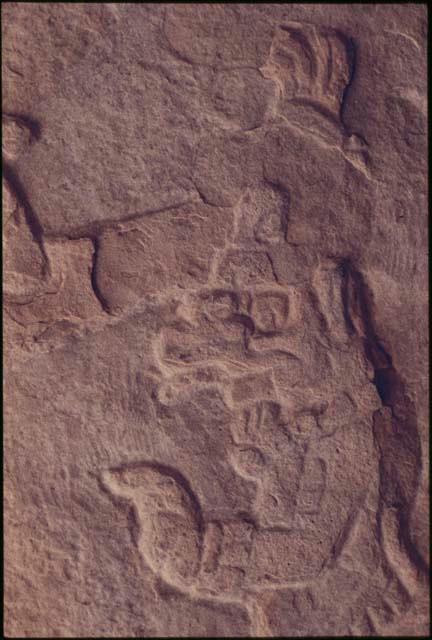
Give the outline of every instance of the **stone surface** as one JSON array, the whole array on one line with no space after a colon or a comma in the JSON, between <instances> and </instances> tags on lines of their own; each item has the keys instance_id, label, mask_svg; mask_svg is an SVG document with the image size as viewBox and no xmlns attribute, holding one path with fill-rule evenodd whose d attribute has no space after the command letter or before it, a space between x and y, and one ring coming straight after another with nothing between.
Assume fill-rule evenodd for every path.
<instances>
[{"instance_id":1,"label":"stone surface","mask_svg":"<svg viewBox=\"0 0 432 640\"><path fill-rule=\"evenodd\" d=\"M2 4L3 146L3 246L5 405L5 627L8 637L59 637L423 635L429 630L427 142L426 5L6 3Z\"/></svg>"}]
</instances>

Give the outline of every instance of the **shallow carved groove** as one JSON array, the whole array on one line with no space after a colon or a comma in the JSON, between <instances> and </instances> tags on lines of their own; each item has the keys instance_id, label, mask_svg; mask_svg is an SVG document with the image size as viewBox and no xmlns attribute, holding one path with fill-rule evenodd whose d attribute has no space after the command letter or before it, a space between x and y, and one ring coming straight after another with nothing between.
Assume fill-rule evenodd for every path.
<instances>
[{"instance_id":1,"label":"shallow carved groove","mask_svg":"<svg viewBox=\"0 0 432 640\"><path fill-rule=\"evenodd\" d=\"M427 362L426 78L427 24L425 7L266 4L2 3L3 106L3 252L5 400L5 630L9 637L318 637L422 635L429 625Z\"/></svg>"},{"instance_id":2,"label":"shallow carved groove","mask_svg":"<svg viewBox=\"0 0 432 640\"><path fill-rule=\"evenodd\" d=\"M13 168L7 162L3 161L3 173L13 192L21 205L22 205L27 224L31 232L33 237L39 246L46 259L46 256L43 241L44 232L39 220L28 199L24 188L18 176Z\"/></svg>"}]
</instances>

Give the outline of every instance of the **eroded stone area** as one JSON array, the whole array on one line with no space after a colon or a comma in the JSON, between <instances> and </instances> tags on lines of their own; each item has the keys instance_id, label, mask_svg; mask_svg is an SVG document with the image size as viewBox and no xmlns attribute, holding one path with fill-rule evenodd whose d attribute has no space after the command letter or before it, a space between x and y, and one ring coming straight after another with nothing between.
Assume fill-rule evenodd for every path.
<instances>
[{"instance_id":1,"label":"eroded stone area","mask_svg":"<svg viewBox=\"0 0 432 640\"><path fill-rule=\"evenodd\" d=\"M374 636L427 634L429 595L426 179L426 15L424 6L226 5L6 3L2 6L4 103L3 108L3 261L5 377L5 611L7 635L14 637Z\"/></svg>"}]
</instances>

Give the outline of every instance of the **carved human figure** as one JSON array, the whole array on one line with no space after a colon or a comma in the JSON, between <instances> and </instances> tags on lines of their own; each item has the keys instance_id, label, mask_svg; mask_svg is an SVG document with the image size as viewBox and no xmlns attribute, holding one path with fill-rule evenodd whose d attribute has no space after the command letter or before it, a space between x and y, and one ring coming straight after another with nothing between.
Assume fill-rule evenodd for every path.
<instances>
[{"instance_id":1,"label":"carved human figure","mask_svg":"<svg viewBox=\"0 0 432 640\"><path fill-rule=\"evenodd\" d=\"M286 633L277 623L287 600L312 620L316 606L331 606L312 594L318 584L338 585L337 576L362 598L365 611L381 590L403 605L409 598L397 593L397 580L381 557L372 522L379 509L380 461L371 427L382 404L372 380L374 373L364 347L369 319L362 316L365 307L353 298L345 266L358 258L369 234L370 218L366 148L361 138L346 130L342 117L343 99L352 74L352 45L341 33L289 22L277 28L266 64L258 71L220 71L215 90L216 109L223 123L221 132L201 141L196 156L194 183L202 201L179 208L167 226L133 221L132 229L108 229L100 240L94 278L110 312L120 313L125 306L170 285L174 272L179 296L158 327L153 346L155 382L153 416L172 451L170 460L148 460L144 453L138 462L104 469L100 478L103 488L133 507L139 532L136 543L145 561L163 580L186 593L217 599L232 599L261 608L270 629ZM214 495L208 482L192 487L180 459L176 468L171 461L182 448L187 449L190 465L202 460L206 448L210 447L216 476L219 468L237 486L248 485L251 493L241 498L248 508L236 509L236 496L229 495L226 509L210 507ZM57 250L76 265L84 254L89 265L95 249L87 239L66 250L61 242ZM59 305L62 316L82 316L82 303L63 293ZM43 271L44 253L28 232L27 244L33 248L32 269ZM252 99L232 100L230 87L240 82ZM189 255L186 240L192 238L198 247L194 262ZM26 270L22 270L23 288L35 285ZM388 444L380 428L377 439L383 452ZM88 315L100 312L91 294ZM13 194L8 194L12 214L16 208ZM157 260L147 260L154 244ZM43 314L45 309L32 306L31 313ZM355 631L363 622L356 620L349 623ZM346 610L355 609L352 598ZM132 260L133 275L126 271ZM367 577L358 567L367 566ZM213 241L211 253L204 246Z\"/></svg>"},{"instance_id":2,"label":"carved human figure","mask_svg":"<svg viewBox=\"0 0 432 640\"><path fill-rule=\"evenodd\" d=\"M285 605L285 595L297 589L294 606L311 618L317 606L313 591L317 584L356 581L367 620L345 622L354 631L372 625L368 610L380 591L403 607L410 599L381 556L371 522L379 507L379 462L372 429L375 413L381 406L361 332L354 331L355 303L350 308L346 263L358 258L369 231L366 153L361 138L346 131L341 116L344 95L352 74L352 46L342 34L292 22L278 28L263 75L276 83L280 97L271 123L254 131L225 131L200 146L197 156L195 184L207 204L234 212L232 233L213 257L206 285L192 288L176 308L176 319L161 331L155 343L162 374L155 403L194 425L197 440L201 429L210 434L206 442L215 447L214 459L227 460L238 476L254 484L254 496L247 511L216 517L201 504L209 500L203 488L190 486L180 474L176 494L160 507L161 498L151 499L158 476L143 463L141 484L135 490L135 470L111 469L103 478L106 489L134 503L141 525L140 548L151 566L168 582L188 592L220 599L229 598L256 603L259 595L269 627L279 630L276 611ZM373 575L368 582L359 568L363 563ZM348 597L347 615L355 609L353 599ZM335 220L334 210L346 212Z\"/></svg>"}]
</instances>

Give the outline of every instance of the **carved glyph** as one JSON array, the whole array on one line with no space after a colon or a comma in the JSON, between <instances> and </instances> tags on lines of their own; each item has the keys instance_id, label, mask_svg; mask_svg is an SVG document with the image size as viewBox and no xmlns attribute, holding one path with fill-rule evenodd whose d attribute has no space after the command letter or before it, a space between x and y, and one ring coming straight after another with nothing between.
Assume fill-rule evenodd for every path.
<instances>
[{"instance_id":1,"label":"carved glyph","mask_svg":"<svg viewBox=\"0 0 432 640\"><path fill-rule=\"evenodd\" d=\"M106 326L122 333L126 322L137 323L143 341L124 358L127 382L118 411L126 433L129 418L140 431L137 442L151 443L132 452L121 444L98 465L99 487L125 518L138 558L159 585L192 601L235 603L249 612L256 635L289 635L286 619L300 635L306 622L320 634L317 619L330 618L334 608L328 594L333 592L347 613L340 629L356 634L380 631L411 604L416 580L414 544L400 526L409 519L417 485L420 454L415 407L391 357L380 341L373 316L374 302L359 265L372 231L367 145L361 135L349 130L344 121L344 105L353 76L355 47L351 39L339 31L302 22L282 21L271 30L264 28L259 46L250 35L251 24L236 7L205 8L196 23L190 6L168 6L160 22L160 41L179 68L186 68L191 93L207 82L212 112L200 120L190 147L173 133L182 173L174 162L168 179L157 151L151 181L142 164L143 188L138 178L125 214L105 221L98 215L51 226L41 223L15 168L36 147L41 133L36 125L11 114L4 117L3 247L7 317L19 333L14 343L35 350L38 344L59 347L75 331L82 336ZM160 84L152 68L145 77L157 97L146 115L149 132L156 123L162 140L166 102L179 99L168 71ZM416 149L418 130L408 128L409 102L403 98L387 100L386 109ZM111 172L97 203L109 202L110 216L127 193L127 167L118 190ZM398 275L403 259L393 255L388 269ZM231 34L241 35L241 45L229 52ZM106 130L91 131L97 147ZM157 189L163 177L179 186ZM161 207L140 204L148 196ZM350 182L355 175L359 187L354 195ZM225 33L226 10L232 19ZM187 122L187 107L178 118ZM137 131L126 133L135 142ZM108 183L112 200L104 192Z\"/></svg>"}]
</instances>

